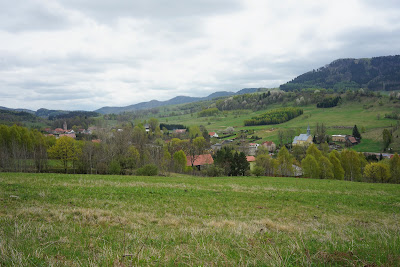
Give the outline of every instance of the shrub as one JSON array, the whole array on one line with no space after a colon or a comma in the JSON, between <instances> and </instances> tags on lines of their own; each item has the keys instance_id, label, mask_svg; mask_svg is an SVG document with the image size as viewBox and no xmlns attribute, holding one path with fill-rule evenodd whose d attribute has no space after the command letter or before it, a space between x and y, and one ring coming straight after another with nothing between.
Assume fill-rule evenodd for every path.
<instances>
[{"instance_id":1,"label":"shrub","mask_svg":"<svg viewBox=\"0 0 400 267\"><path fill-rule=\"evenodd\" d=\"M224 175L224 169L220 167L213 165L204 170L203 172L206 176L213 177L219 177Z\"/></svg>"},{"instance_id":2,"label":"shrub","mask_svg":"<svg viewBox=\"0 0 400 267\"><path fill-rule=\"evenodd\" d=\"M156 165L152 164L148 164L144 166L138 169L137 168L136 174L140 176L156 176L158 173L158 167Z\"/></svg>"},{"instance_id":3,"label":"shrub","mask_svg":"<svg viewBox=\"0 0 400 267\"><path fill-rule=\"evenodd\" d=\"M259 166L255 166L253 170L251 171L253 175L255 175L257 177L264 175L265 171L265 169L263 167Z\"/></svg>"},{"instance_id":4,"label":"shrub","mask_svg":"<svg viewBox=\"0 0 400 267\"><path fill-rule=\"evenodd\" d=\"M115 160L111 161L111 162L109 166L109 169L108 170L109 174L117 175L121 174L121 167L119 162Z\"/></svg>"}]
</instances>

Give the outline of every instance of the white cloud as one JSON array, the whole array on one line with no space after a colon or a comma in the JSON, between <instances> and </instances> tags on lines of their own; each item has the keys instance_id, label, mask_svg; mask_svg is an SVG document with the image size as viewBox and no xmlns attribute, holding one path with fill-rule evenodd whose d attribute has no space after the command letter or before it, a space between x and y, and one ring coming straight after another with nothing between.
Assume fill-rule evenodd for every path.
<instances>
[{"instance_id":1,"label":"white cloud","mask_svg":"<svg viewBox=\"0 0 400 267\"><path fill-rule=\"evenodd\" d=\"M371 0L305 1L286 0L278 1L261 1L253 0L231 1L226 0L180 1L122 1L33 0L10 2L0 0L0 8L6 11L0 20L0 106L10 107L80 109L92 110L104 106L123 106L153 99L164 100L180 95L203 96L218 90L238 90L245 87L275 87L308 70L320 67L340 57L367 57L399 53L400 23L398 16L400 5L395 1L380 2Z\"/></svg>"}]
</instances>

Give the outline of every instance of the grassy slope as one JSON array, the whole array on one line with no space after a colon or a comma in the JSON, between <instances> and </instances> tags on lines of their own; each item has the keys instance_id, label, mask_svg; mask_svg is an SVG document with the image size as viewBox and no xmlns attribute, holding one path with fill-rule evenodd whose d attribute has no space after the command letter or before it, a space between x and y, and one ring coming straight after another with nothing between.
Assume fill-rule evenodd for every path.
<instances>
[{"instance_id":1,"label":"grassy slope","mask_svg":"<svg viewBox=\"0 0 400 267\"><path fill-rule=\"evenodd\" d=\"M312 180L289 178L241 178L147 177L0 173L0 265L35 265L39 266L56 265L99 265L106 266L122 264L129 265L294 265L365 265L370 264L396 266L400 264L400 185L355 183L339 181Z\"/></svg>"},{"instance_id":2,"label":"grassy slope","mask_svg":"<svg viewBox=\"0 0 400 267\"><path fill-rule=\"evenodd\" d=\"M396 124L396 120L388 119L383 118L385 113L390 113L398 107L397 104L390 102L388 98L382 100L382 105L379 105L376 98L364 98L359 102L346 102L339 106L325 109L318 108L314 105L303 107L304 111L303 115L288 122L277 125L243 127L244 120L264 112L266 110L255 112L247 111L247 114L236 115L232 112L229 112L227 117L221 116L222 117L199 118L194 113L193 117L189 114L165 118L161 118L159 122L165 122L168 118L168 123L180 123L188 126L201 124L206 126L209 131L218 131L224 129L229 126L233 126L236 129L255 129L257 135L263 138L260 142L268 140L278 142L277 130L281 128L284 129L299 129L302 133L306 132L308 122L312 131L317 123L324 123L328 127L328 134L351 134L352 129L343 129L331 128L334 126L345 126L350 127L357 125L360 131L362 126L366 128L366 133L363 133L364 138L362 144L352 147L356 150L362 152L379 152L382 148L382 138L381 136L382 130ZM274 104L269 109L277 108L281 105ZM363 106L371 106L367 110ZM377 114L381 114L379 120Z\"/></svg>"}]
</instances>

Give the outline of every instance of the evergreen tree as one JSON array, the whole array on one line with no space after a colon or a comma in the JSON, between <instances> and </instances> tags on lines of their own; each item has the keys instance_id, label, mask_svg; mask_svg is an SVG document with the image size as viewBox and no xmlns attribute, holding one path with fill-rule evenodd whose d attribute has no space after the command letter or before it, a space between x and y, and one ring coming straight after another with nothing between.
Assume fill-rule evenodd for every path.
<instances>
[{"instance_id":1,"label":"evergreen tree","mask_svg":"<svg viewBox=\"0 0 400 267\"><path fill-rule=\"evenodd\" d=\"M385 149L387 149L392 141L392 135L389 130L385 128L382 133L384 148Z\"/></svg>"},{"instance_id":2,"label":"evergreen tree","mask_svg":"<svg viewBox=\"0 0 400 267\"><path fill-rule=\"evenodd\" d=\"M356 138L360 139L362 138L361 135L358 130L357 125L354 125L352 132L352 135Z\"/></svg>"}]
</instances>

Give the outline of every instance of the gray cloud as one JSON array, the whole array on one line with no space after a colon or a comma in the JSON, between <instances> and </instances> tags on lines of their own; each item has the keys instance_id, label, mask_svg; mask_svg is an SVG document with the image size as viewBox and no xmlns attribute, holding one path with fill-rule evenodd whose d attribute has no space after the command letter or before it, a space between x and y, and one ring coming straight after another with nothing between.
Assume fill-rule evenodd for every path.
<instances>
[{"instance_id":1,"label":"gray cloud","mask_svg":"<svg viewBox=\"0 0 400 267\"><path fill-rule=\"evenodd\" d=\"M0 29L12 32L40 30L57 30L68 27L69 21L62 12L53 5L47 5L43 2L31 0L14 0L13 2L1 0L0 5L1 14L0 19Z\"/></svg>"},{"instance_id":2,"label":"gray cloud","mask_svg":"<svg viewBox=\"0 0 400 267\"><path fill-rule=\"evenodd\" d=\"M115 0L113 1L104 0L92 1L68 0L61 0L60 2L66 7L81 11L102 22L112 21L124 17L132 17L136 18L156 20L173 19L185 17L217 15L223 13L237 11L241 6L240 1L236 0L178 0L158 0L136 1Z\"/></svg>"},{"instance_id":3,"label":"gray cloud","mask_svg":"<svg viewBox=\"0 0 400 267\"><path fill-rule=\"evenodd\" d=\"M349 2L344 0L301 3L285 0L280 1L212 0L194 1L159 0L143 1L107 0L91 1L65 0L44 1L34 0L17 0L12 3L0 0L0 40L0 105L8 107L82 109L95 109L104 106L122 106L153 99L164 100L180 95L201 96L220 90L236 91L246 87L275 87L307 71L321 67L338 58L349 57L367 57L397 54L400 48L400 24L398 17L400 6L397 1L387 1L383 3L371 0Z\"/></svg>"}]
</instances>

